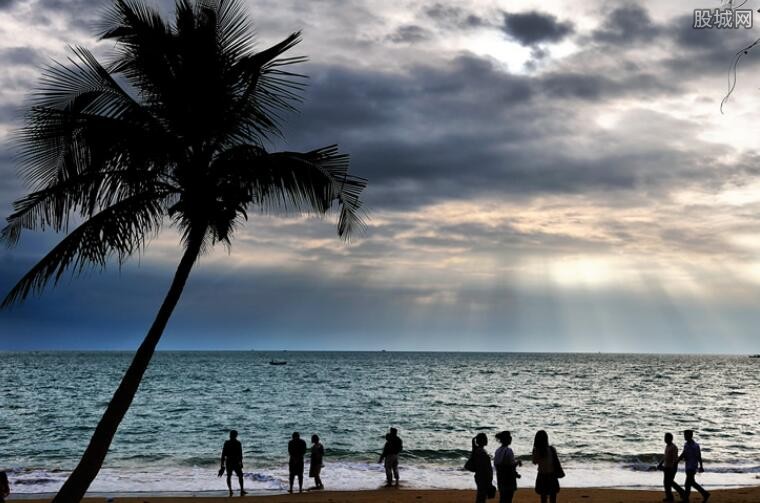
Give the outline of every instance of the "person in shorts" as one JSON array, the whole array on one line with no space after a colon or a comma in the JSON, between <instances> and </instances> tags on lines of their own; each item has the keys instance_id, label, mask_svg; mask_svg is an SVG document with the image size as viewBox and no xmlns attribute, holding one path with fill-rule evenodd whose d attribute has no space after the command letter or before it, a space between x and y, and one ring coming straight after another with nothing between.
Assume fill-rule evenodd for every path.
<instances>
[{"instance_id":1,"label":"person in shorts","mask_svg":"<svg viewBox=\"0 0 760 503\"><path fill-rule=\"evenodd\" d=\"M235 430L231 430L229 434L229 439L224 443L221 456L221 466L218 474L220 478L226 470L227 478L227 484L230 496L232 496L233 492L231 484L231 478L233 471L238 477L241 496L245 495L243 480L243 471L242 473L243 464L242 445L237 439L239 433Z\"/></svg>"}]
</instances>

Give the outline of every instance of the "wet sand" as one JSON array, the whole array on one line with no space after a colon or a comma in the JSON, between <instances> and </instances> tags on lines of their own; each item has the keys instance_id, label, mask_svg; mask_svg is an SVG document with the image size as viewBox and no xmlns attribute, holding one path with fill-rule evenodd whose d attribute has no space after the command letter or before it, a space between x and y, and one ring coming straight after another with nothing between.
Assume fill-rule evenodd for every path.
<instances>
[{"instance_id":1,"label":"wet sand","mask_svg":"<svg viewBox=\"0 0 760 503\"><path fill-rule=\"evenodd\" d=\"M306 492L302 494L234 497L169 497L153 496L131 497L113 497L113 503L228 503L238 501L254 501L260 503L449 503L475 502L475 491L449 490L403 490L389 489L385 490L342 492ZM653 503L662 501L663 492L656 491L582 488L563 488L558 499L559 503ZM760 487L735 489L713 490L709 503L760 503ZM514 503L537 503L540 499L531 489L521 489L515 494ZM103 496L95 498L87 498L83 501L103 503L107 499ZM47 503L50 499L40 499L32 500L24 499L25 503ZM691 503L699 503L702 499L696 492L691 495ZM498 502L498 498L490 501L494 503Z\"/></svg>"}]
</instances>

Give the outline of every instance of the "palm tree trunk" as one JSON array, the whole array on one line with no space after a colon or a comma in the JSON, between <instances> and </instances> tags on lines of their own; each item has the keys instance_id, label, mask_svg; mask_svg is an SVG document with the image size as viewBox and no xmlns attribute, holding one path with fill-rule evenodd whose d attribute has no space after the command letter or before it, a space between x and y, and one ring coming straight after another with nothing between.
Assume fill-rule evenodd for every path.
<instances>
[{"instance_id":1,"label":"palm tree trunk","mask_svg":"<svg viewBox=\"0 0 760 503\"><path fill-rule=\"evenodd\" d=\"M130 365L97 426L85 451L78 465L68 478L54 499L52 503L71 503L81 501L90 485L100 470L117 429L134 399L142 378L147 369L158 342L179 299L191 270L200 252L203 233L195 233L198 237L190 236L187 242L187 246L168 292L149 331L136 353Z\"/></svg>"}]
</instances>

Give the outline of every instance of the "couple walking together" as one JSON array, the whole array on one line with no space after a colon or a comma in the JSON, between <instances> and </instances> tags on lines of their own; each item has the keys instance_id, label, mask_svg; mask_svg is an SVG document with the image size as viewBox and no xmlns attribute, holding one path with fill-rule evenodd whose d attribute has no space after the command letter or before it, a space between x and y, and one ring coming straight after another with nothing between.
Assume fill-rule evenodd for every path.
<instances>
[{"instance_id":1,"label":"couple walking together","mask_svg":"<svg viewBox=\"0 0 760 503\"><path fill-rule=\"evenodd\" d=\"M541 430L536 433L532 454L533 464L537 465L538 471L535 487L536 493L540 495L540 503L556 503L556 496L560 491L558 479L565 476L561 466L555 448L549 445L548 435L545 431ZM503 431L494 436L500 441L501 445L494 454L493 467L496 471L500 503L512 503L514 494L517 488L517 480L520 476L515 469L522 464L516 459L510 446L512 441L511 432ZM485 448L488 442L487 436L483 433L479 433L472 441L472 453L464 468L475 473L474 477L477 486L476 503L484 503L487 499L495 497L496 489L493 485L493 470L491 466L491 459Z\"/></svg>"},{"instance_id":2,"label":"couple walking together","mask_svg":"<svg viewBox=\"0 0 760 503\"><path fill-rule=\"evenodd\" d=\"M665 497L664 501L669 502L674 501L672 489L678 493L682 502L688 502L692 487L698 491L703 498L703 502L707 502L711 494L695 481L696 474L704 472L700 446L693 438L693 430L684 430L684 436L685 443L680 456L678 454L678 448L673 442L673 436L670 432L665 434L664 439L666 445L663 459L659 464L657 468L663 471L663 481L665 492ZM678 465L681 460L685 460L685 467L686 477L683 488L674 481L678 469Z\"/></svg>"}]
</instances>

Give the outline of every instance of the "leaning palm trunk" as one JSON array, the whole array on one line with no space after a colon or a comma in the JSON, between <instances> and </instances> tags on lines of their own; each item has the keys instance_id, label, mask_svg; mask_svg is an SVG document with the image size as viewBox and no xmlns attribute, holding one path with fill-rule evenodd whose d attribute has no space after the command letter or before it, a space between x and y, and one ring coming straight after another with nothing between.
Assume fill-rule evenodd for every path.
<instances>
[{"instance_id":1,"label":"leaning palm trunk","mask_svg":"<svg viewBox=\"0 0 760 503\"><path fill-rule=\"evenodd\" d=\"M154 321L107 407L92 436L89 444L76 468L70 475L53 500L54 503L68 503L81 501L90 485L97 475L104 461L113 438L136 394L144 374L147 369L164 330L173 311L177 304L193 266L200 253L203 240L195 239L188 246L180 262L171 285Z\"/></svg>"}]
</instances>

